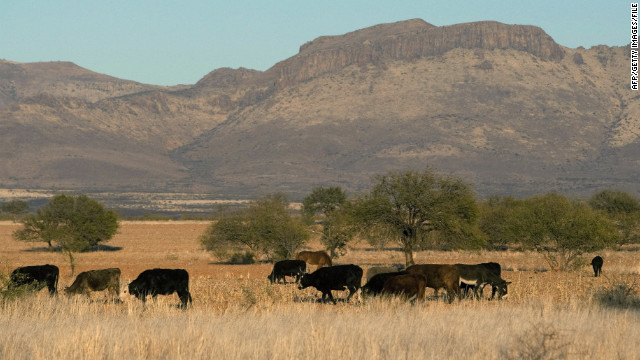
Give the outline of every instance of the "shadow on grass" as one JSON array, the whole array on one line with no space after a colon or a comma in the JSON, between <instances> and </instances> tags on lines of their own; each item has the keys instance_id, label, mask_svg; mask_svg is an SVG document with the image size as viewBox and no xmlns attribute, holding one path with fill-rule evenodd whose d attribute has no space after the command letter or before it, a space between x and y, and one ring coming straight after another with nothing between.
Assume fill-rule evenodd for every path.
<instances>
[{"instance_id":1,"label":"shadow on grass","mask_svg":"<svg viewBox=\"0 0 640 360\"><path fill-rule=\"evenodd\" d=\"M101 251L106 252L112 252L119 251L123 249L123 247L117 246L112 246L101 244L96 245L84 250L78 252L84 253L97 252ZM62 247L58 246L54 246L50 247L46 246L36 247L28 249L22 250L24 252L61 252L63 251Z\"/></svg>"}]
</instances>

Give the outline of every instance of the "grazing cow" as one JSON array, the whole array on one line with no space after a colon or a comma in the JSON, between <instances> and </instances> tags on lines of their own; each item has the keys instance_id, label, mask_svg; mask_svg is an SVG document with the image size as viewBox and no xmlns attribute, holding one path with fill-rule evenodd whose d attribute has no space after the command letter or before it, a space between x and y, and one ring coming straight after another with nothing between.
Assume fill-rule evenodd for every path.
<instances>
[{"instance_id":1,"label":"grazing cow","mask_svg":"<svg viewBox=\"0 0 640 360\"><path fill-rule=\"evenodd\" d=\"M65 288L65 292L67 295L80 294L84 294L88 296L93 291L101 291L106 290L118 299L120 290L120 276L121 272L119 268L109 268L107 269L93 270L82 272L78 275L70 287Z\"/></svg>"},{"instance_id":2,"label":"grazing cow","mask_svg":"<svg viewBox=\"0 0 640 360\"><path fill-rule=\"evenodd\" d=\"M385 267L379 266L377 267L372 267L367 270L366 275L367 281L370 281L372 277L378 274L385 273L389 273L396 272L400 271L400 268L396 267Z\"/></svg>"},{"instance_id":3,"label":"grazing cow","mask_svg":"<svg viewBox=\"0 0 640 360\"><path fill-rule=\"evenodd\" d=\"M337 303L331 294L331 290L341 290L348 289L350 293L346 299L348 301L352 296L361 286L361 282L363 274L363 269L356 265L339 265L335 266L325 267L318 269L312 273L303 275L300 282L299 289L303 289L312 286L322 292L322 301L325 302L326 297L335 304Z\"/></svg>"},{"instance_id":4,"label":"grazing cow","mask_svg":"<svg viewBox=\"0 0 640 360\"><path fill-rule=\"evenodd\" d=\"M460 289L464 292L464 296L467 297L470 290L474 292L475 295L477 293L482 294L486 283L479 286L476 293L476 283L472 281L469 283L464 282L461 278L460 285ZM486 262L488 263L483 263L472 266L480 266L484 267L495 274L499 277L501 277L501 264L494 262ZM492 292L491 299L493 299L498 289L496 286L492 286ZM470 279L470 277L468 276L465 278ZM463 277L462 274L461 272L461 277Z\"/></svg>"},{"instance_id":5,"label":"grazing cow","mask_svg":"<svg viewBox=\"0 0 640 360\"><path fill-rule=\"evenodd\" d=\"M57 266L46 264L48 265L40 265L20 267L13 270L10 276L10 282L7 288L12 289L27 285L33 285L36 290L40 290L46 286L51 296L57 294L57 286L59 275L59 269Z\"/></svg>"},{"instance_id":6,"label":"grazing cow","mask_svg":"<svg viewBox=\"0 0 640 360\"><path fill-rule=\"evenodd\" d=\"M382 294L399 295L409 298L416 296L416 299L424 299L425 295L426 279L422 274L403 274L401 275L393 276L386 281L383 287Z\"/></svg>"},{"instance_id":7,"label":"grazing cow","mask_svg":"<svg viewBox=\"0 0 640 360\"><path fill-rule=\"evenodd\" d=\"M297 254L295 259L304 261L310 265L317 265L316 270L324 266L328 266L328 267L332 266L332 262L330 256L324 251L302 251Z\"/></svg>"},{"instance_id":8,"label":"grazing cow","mask_svg":"<svg viewBox=\"0 0 640 360\"><path fill-rule=\"evenodd\" d=\"M382 291L385 283L391 278L400 275L407 274L406 271L397 272L399 271L395 271L389 272L384 273L376 274L370 278L367 282L362 288L362 294L374 296L379 295Z\"/></svg>"},{"instance_id":9,"label":"grazing cow","mask_svg":"<svg viewBox=\"0 0 640 360\"><path fill-rule=\"evenodd\" d=\"M601 275L603 263L603 258L600 256L596 256L592 259L591 264L592 265L594 272L594 277L597 277Z\"/></svg>"},{"instance_id":10,"label":"grazing cow","mask_svg":"<svg viewBox=\"0 0 640 360\"><path fill-rule=\"evenodd\" d=\"M272 283L276 282L277 284L281 279L283 283L287 283L286 282L285 276L295 276L296 280L295 281L297 284L300 280L300 277L305 273L306 269L306 263L301 260L283 260L275 263L271 274L267 277Z\"/></svg>"},{"instance_id":11,"label":"grazing cow","mask_svg":"<svg viewBox=\"0 0 640 360\"><path fill-rule=\"evenodd\" d=\"M189 292L189 275L187 271L183 269L160 269L156 268L143 271L137 278L128 285L129 294L130 293L145 303L147 295L151 295L154 299L159 295L169 295L176 292L181 300L183 309L187 307L187 303L192 303L192 298Z\"/></svg>"},{"instance_id":12,"label":"grazing cow","mask_svg":"<svg viewBox=\"0 0 640 360\"><path fill-rule=\"evenodd\" d=\"M500 265L496 263L483 263L474 265L462 264L456 264L460 275L460 285L465 284L470 287L473 286L474 296L477 300L480 296L478 290L482 291L482 290L486 284L492 285L492 300L497 292L499 300L507 296L507 286L511 282L507 282L500 277L496 272ZM495 264L499 265L496 268Z\"/></svg>"},{"instance_id":13,"label":"grazing cow","mask_svg":"<svg viewBox=\"0 0 640 360\"><path fill-rule=\"evenodd\" d=\"M438 290L441 288L446 288L448 295L448 301L450 304L453 300L454 296L460 297L459 281L460 277L458 269L455 265L441 264L421 264L419 265L413 265L408 267L406 271L411 274L418 274L423 275L426 279L426 286Z\"/></svg>"}]
</instances>

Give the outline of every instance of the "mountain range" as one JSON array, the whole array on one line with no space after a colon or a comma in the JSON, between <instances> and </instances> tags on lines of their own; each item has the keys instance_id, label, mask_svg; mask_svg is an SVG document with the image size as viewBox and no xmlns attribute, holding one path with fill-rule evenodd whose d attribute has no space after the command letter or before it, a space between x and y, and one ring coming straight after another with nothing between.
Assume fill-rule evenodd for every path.
<instances>
[{"instance_id":1,"label":"mountain range","mask_svg":"<svg viewBox=\"0 0 640 360\"><path fill-rule=\"evenodd\" d=\"M585 197L605 188L615 188L640 194L640 93L629 90L629 47L568 48L558 44L539 27L485 21L437 27L417 18L395 23L377 25L338 36L322 36L301 46L299 53L263 71L223 68L212 71L195 84L170 87L147 85L99 74L67 62L22 63L0 60L0 188L69 189L88 192L105 191L183 192L215 194L221 198L248 198L279 191L299 200L317 186L340 186L352 194L369 188L374 177L392 170L431 168L463 178L482 196L499 195L527 196L552 191Z\"/></svg>"}]
</instances>

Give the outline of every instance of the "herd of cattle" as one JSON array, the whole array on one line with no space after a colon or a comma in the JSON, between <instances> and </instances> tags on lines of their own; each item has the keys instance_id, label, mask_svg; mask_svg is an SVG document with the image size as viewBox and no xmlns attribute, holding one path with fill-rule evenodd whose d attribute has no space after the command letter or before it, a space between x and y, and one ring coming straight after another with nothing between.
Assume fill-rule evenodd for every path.
<instances>
[{"instance_id":1,"label":"herd of cattle","mask_svg":"<svg viewBox=\"0 0 640 360\"><path fill-rule=\"evenodd\" d=\"M296 260L283 260L275 263L272 271L267 278L273 283L286 283L286 276L294 277L299 289L313 287L322 293L322 302L330 301L337 303L330 291L337 290L349 290L346 302L361 288L364 296L395 295L409 298L424 299L426 287L434 289L437 294L440 289L446 289L449 304L456 297L460 298L469 296L469 291L473 291L473 297L477 299L481 298L485 285L491 285L491 299L502 299L507 297L508 293L507 287L510 283L501 278L501 264L491 262L476 264L423 264L410 266L403 270L395 267L373 267L367 270L367 283L362 287L363 269L356 265L333 265L330 256L324 251L302 251L296 255ZM183 269L155 269L144 270L135 280L128 284L128 292L145 303L149 294L154 299L159 295L169 295L177 292L183 310L193 301L189 290L189 273ZM115 299L119 298L121 269L115 268L108 269L92 270L80 273L72 284L64 290L67 295L80 294L87 295L91 292L107 290ZM46 286L51 296L57 294L59 271L58 266L42 265L19 267L10 274L9 290L24 286L34 286L38 291ZM603 259L597 255L591 262L596 278L602 272ZM307 265L317 265L317 269L311 273L307 273Z\"/></svg>"}]
</instances>

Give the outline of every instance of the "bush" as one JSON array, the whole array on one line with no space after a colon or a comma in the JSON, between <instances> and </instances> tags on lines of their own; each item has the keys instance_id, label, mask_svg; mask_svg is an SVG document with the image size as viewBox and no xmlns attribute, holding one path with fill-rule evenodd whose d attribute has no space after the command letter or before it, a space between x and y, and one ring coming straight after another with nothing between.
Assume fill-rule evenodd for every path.
<instances>
[{"instance_id":1,"label":"bush","mask_svg":"<svg viewBox=\"0 0 640 360\"><path fill-rule=\"evenodd\" d=\"M620 282L615 282L609 287L596 291L593 296L596 302L604 306L618 308L640 308L640 298L638 298L638 292L635 284L628 284Z\"/></svg>"},{"instance_id":2,"label":"bush","mask_svg":"<svg viewBox=\"0 0 640 360\"><path fill-rule=\"evenodd\" d=\"M255 263L255 254L249 251L245 251L244 253L238 252L233 253L229 259L229 263L234 264L251 264Z\"/></svg>"}]
</instances>

